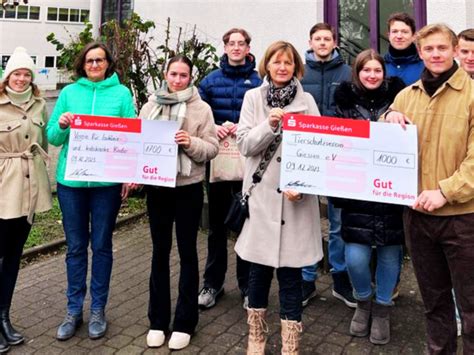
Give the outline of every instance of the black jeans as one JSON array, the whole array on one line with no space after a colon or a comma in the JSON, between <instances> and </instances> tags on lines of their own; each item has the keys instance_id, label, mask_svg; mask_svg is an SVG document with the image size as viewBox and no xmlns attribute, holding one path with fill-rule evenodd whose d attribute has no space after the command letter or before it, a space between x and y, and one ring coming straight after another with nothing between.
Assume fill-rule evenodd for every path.
<instances>
[{"instance_id":1,"label":"black jeans","mask_svg":"<svg viewBox=\"0 0 474 355\"><path fill-rule=\"evenodd\" d=\"M286 320L301 321L302 309L302 285L301 268L280 267L276 269L276 272L279 284L280 318ZM249 304L250 308L267 308L268 304L268 299L274 268L272 267L255 263L251 263L250 269L249 288Z\"/></svg>"},{"instance_id":2,"label":"black jeans","mask_svg":"<svg viewBox=\"0 0 474 355\"><path fill-rule=\"evenodd\" d=\"M27 217L19 217L21 218L7 219L0 219L0 308L9 308L11 304L15 286L17 280L22 252L32 226L27 221Z\"/></svg>"},{"instance_id":3,"label":"black jeans","mask_svg":"<svg viewBox=\"0 0 474 355\"><path fill-rule=\"evenodd\" d=\"M424 304L428 339L427 343L429 354L456 354L457 342L457 329L455 317L455 306L451 291L453 287L462 322L463 354L474 354L474 213L454 216L438 216L426 215L406 208L404 215L405 234L408 247Z\"/></svg>"},{"instance_id":4,"label":"black jeans","mask_svg":"<svg viewBox=\"0 0 474 355\"><path fill-rule=\"evenodd\" d=\"M150 186L147 190L147 203L153 248L150 282L150 297L148 315L151 325L151 329L156 330L168 331L171 317L170 272L170 254L172 243L172 234L173 222L175 222L177 243L180 261L179 290L173 327L174 331L192 334L198 322L198 298L199 276L197 250L197 235L203 202L203 187L201 183L173 188L160 187L156 188Z\"/></svg>"},{"instance_id":5,"label":"black jeans","mask_svg":"<svg viewBox=\"0 0 474 355\"><path fill-rule=\"evenodd\" d=\"M242 190L242 181L228 181L224 182L208 183L209 221L208 252L204 277L204 286L216 289L220 289L224 283L227 266L227 229L224 224L225 218L230 207L231 199L233 194ZM238 285L243 297L247 294L250 263L237 256L237 270L236 270Z\"/></svg>"}]
</instances>

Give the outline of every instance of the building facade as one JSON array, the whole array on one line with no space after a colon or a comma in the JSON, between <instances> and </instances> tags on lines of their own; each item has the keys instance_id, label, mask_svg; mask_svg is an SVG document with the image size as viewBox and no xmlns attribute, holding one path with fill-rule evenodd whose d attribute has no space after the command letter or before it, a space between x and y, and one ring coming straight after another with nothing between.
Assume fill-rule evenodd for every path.
<instances>
[{"instance_id":1,"label":"building facade","mask_svg":"<svg viewBox=\"0 0 474 355\"><path fill-rule=\"evenodd\" d=\"M49 33L54 33L60 41L67 42L70 37L78 34L84 27L83 21L87 19L92 22L97 34L100 22L113 18L126 18L133 10L146 20L153 20L156 24L154 37L157 44L164 40L167 18L171 19L171 39L177 40L181 28L181 34L191 33L195 27L201 40L209 42L218 47L218 54L223 52L221 37L224 32L232 27L242 27L248 30L252 36L251 50L259 61L269 43L281 39L291 41L302 54L308 48L309 28L317 22L326 21L337 27L341 44L345 57L349 58L362 49L372 47L384 53L387 45L385 21L390 13L396 11L406 11L416 16L418 28L427 23L445 22L457 32L474 26L474 1L468 0L300 0L296 1L280 0L124 0L69 0L60 2L49 0L29 0L28 5L21 5L13 9L0 9L0 59L3 66L16 46L24 46L35 59L39 68L48 70L56 66L58 53L53 45L45 40Z\"/></svg>"}]
</instances>

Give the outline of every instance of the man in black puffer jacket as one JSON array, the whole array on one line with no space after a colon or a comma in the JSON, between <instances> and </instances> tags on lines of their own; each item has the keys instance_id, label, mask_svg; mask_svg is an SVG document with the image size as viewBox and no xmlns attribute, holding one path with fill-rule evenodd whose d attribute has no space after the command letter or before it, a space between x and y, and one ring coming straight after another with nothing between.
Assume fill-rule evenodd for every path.
<instances>
[{"instance_id":1,"label":"man in black puffer jacket","mask_svg":"<svg viewBox=\"0 0 474 355\"><path fill-rule=\"evenodd\" d=\"M210 105L213 112L219 141L230 135L234 135L237 130L243 98L247 90L260 86L262 81L255 70L255 58L250 52L251 36L243 29L233 28L226 32L223 37L225 55L221 57L220 68L212 72L203 79L199 85L199 93L204 101ZM200 307L206 309L214 306L219 296L223 294L223 287L227 265L227 232L224 221L230 206L232 195L242 189L242 181L224 181L208 183L209 224L208 253L204 277L204 286L199 293L198 302ZM238 283L246 308L248 280L249 263L237 257L237 275ZM221 126L227 121L234 124L231 126Z\"/></svg>"},{"instance_id":2,"label":"man in black puffer jacket","mask_svg":"<svg viewBox=\"0 0 474 355\"><path fill-rule=\"evenodd\" d=\"M327 116L335 116L334 92L341 82L351 80L351 69L344 61L336 46L336 37L334 29L328 23L318 23L311 28L309 44L311 48L305 53L305 74L301 81L305 91L310 93L315 100L322 115ZM334 282L332 292L334 297L341 300L349 307L355 307L356 303L352 295L352 289L347 272L344 253L344 242L341 237L341 211L328 201L329 236L328 257L331 268L331 273ZM303 276L302 290L303 294L303 306L307 305L310 299L316 295L315 283L317 276L316 270L317 265L304 267L302 272Z\"/></svg>"}]
</instances>

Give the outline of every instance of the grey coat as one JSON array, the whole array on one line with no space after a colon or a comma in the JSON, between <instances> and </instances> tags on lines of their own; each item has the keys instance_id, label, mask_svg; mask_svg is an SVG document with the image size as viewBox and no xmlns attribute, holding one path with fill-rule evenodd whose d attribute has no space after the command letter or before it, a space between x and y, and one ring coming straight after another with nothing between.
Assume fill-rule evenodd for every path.
<instances>
[{"instance_id":1,"label":"grey coat","mask_svg":"<svg viewBox=\"0 0 474 355\"><path fill-rule=\"evenodd\" d=\"M302 200L295 202L289 201L279 189L281 150L281 144L263 176L262 181L253 189L249 201L250 218L246 221L236 244L235 249L238 255L245 260L277 268L282 267L301 267L314 264L323 258L321 242L321 232L318 200L316 196L304 195ZM269 125L268 118L270 108L265 101L269 83L265 82L262 86L248 91L244 98L237 134L237 144L242 155L246 157L243 190L247 191L252 182L252 176L256 169L266 148L271 142L276 134ZM298 82L297 94L292 103L284 108L285 112L319 115L319 111L311 95L303 92L302 85Z\"/></svg>"}]
</instances>

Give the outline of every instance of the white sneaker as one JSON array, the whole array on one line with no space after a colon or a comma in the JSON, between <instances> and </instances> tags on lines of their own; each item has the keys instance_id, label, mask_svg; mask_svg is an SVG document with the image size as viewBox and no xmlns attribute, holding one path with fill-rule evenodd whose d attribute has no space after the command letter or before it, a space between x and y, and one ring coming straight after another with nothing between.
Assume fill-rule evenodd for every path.
<instances>
[{"instance_id":1,"label":"white sneaker","mask_svg":"<svg viewBox=\"0 0 474 355\"><path fill-rule=\"evenodd\" d=\"M216 302L219 297L223 295L224 290L223 286L218 290L213 288L207 287L203 287L200 292L198 296L198 304L201 309L207 309L212 307L215 306Z\"/></svg>"},{"instance_id":2,"label":"white sneaker","mask_svg":"<svg viewBox=\"0 0 474 355\"><path fill-rule=\"evenodd\" d=\"M159 347L163 345L165 341L165 335L163 331L159 330L149 330L146 340L147 342L147 346L152 348Z\"/></svg>"},{"instance_id":3,"label":"white sneaker","mask_svg":"<svg viewBox=\"0 0 474 355\"><path fill-rule=\"evenodd\" d=\"M180 332L172 332L172 334L168 344L169 349L174 350L179 350L184 348L188 346L190 342L191 335L186 333Z\"/></svg>"}]
</instances>

